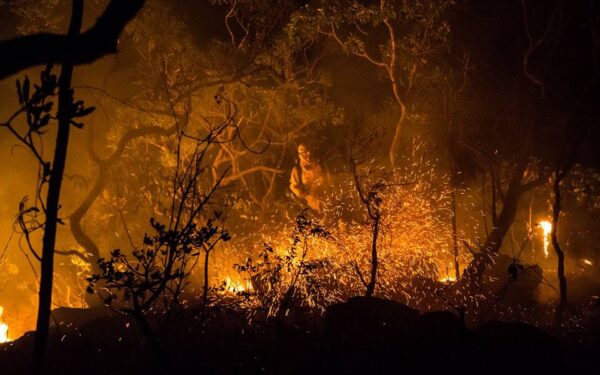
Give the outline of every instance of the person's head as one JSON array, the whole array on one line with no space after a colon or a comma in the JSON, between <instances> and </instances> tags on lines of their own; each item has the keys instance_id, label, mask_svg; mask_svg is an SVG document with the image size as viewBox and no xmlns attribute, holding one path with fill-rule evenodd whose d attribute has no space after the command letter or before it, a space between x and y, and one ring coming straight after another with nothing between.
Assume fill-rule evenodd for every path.
<instances>
[{"instance_id":1,"label":"person's head","mask_svg":"<svg viewBox=\"0 0 600 375\"><path fill-rule=\"evenodd\" d=\"M300 162L300 163L303 167L310 166L312 162L311 153L309 149L304 144L300 144L298 147L298 154Z\"/></svg>"}]
</instances>

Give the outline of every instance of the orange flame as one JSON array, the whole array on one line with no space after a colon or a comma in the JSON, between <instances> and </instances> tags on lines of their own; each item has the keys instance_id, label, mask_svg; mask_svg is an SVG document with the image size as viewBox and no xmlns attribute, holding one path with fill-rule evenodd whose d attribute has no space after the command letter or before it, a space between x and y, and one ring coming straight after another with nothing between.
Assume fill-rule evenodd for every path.
<instances>
[{"instance_id":1,"label":"orange flame","mask_svg":"<svg viewBox=\"0 0 600 375\"><path fill-rule=\"evenodd\" d=\"M548 251L550 239L550 235L552 230L552 225L553 224L548 221L541 221L538 225L542 228L543 234L544 253L545 257L548 257L549 253Z\"/></svg>"},{"instance_id":2,"label":"orange flame","mask_svg":"<svg viewBox=\"0 0 600 375\"><path fill-rule=\"evenodd\" d=\"M237 282L232 280L230 276L225 279L225 288L224 288L226 292L234 293L238 293L248 291L248 292L252 291L252 285L250 281L248 279L245 283L241 282Z\"/></svg>"},{"instance_id":3,"label":"orange flame","mask_svg":"<svg viewBox=\"0 0 600 375\"><path fill-rule=\"evenodd\" d=\"M586 265L588 266L592 266L593 264L594 263L590 260L585 258L582 258L582 262Z\"/></svg>"},{"instance_id":4,"label":"orange flame","mask_svg":"<svg viewBox=\"0 0 600 375\"><path fill-rule=\"evenodd\" d=\"M1 322L0 323L0 344L2 343L6 343L10 341L11 341L8 335L8 328L9 330L8 324L7 324L3 321ZM2 319L3 312L3 308L1 305L0 307L0 319Z\"/></svg>"},{"instance_id":5,"label":"orange flame","mask_svg":"<svg viewBox=\"0 0 600 375\"><path fill-rule=\"evenodd\" d=\"M456 281L456 278L453 276L447 275L449 276L445 276L438 278L438 281L444 283L452 283Z\"/></svg>"}]
</instances>

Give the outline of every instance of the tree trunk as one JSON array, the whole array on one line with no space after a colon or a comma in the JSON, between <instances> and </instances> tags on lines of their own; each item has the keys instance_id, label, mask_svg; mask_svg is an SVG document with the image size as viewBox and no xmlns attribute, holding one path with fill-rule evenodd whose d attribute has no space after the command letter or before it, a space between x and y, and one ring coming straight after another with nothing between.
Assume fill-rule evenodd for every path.
<instances>
[{"instance_id":1,"label":"tree trunk","mask_svg":"<svg viewBox=\"0 0 600 375\"><path fill-rule=\"evenodd\" d=\"M457 228L457 223L456 200L456 190L453 185L451 197L452 221L452 230L453 250L455 273L455 280L458 280L460 276L460 269L458 257L459 255L458 239Z\"/></svg>"},{"instance_id":2,"label":"tree trunk","mask_svg":"<svg viewBox=\"0 0 600 375\"><path fill-rule=\"evenodd\" d=\"M518 163L513 175L510 180L501 211L497 219L496 223L486 240L485 244L479 253L477 253L464 272L462 276L466 277L470 284L477 284L481 283L486 268L492 264L494 259L498 254L502 245L503 239L510 228L516 217L519 202L523 192L523 188L521 185L528 162L524 159Z\"/></svg>"},{"instance_id":3,"label":"tree trunk","mask_svg":"<svg viewBox=\"0 0 600 375\"><path fill-rule=\"evenodd\" d=\"M49 323L51 308L53 277L53 265L58 217L60 193L67 154L70 126L72 99L71 84L73 69L73 64L67 61L63 63L59 83L58 128L53 162L51 168L46 204L46 215L43 239L38 312L33 354L32 374L42 374L44 357L46 349L49 330ZM78 35L81 27L84 4L83 0L73 0L72 13L68 34L72 39Z\"/></svg>"},{"instance_id":4,"label":"tree trunk","mask_svg":"<svg viewBox=\"0 0 600 375\"><path fill-rule=\"evenodd\" d=\"M203 318L206 318L206 315L208 307L209 275L209 251L205 250L204 269L204 275L203 298L203 303L202 312Z\"/></svg>"},{"instance_id":5,"label":"tree trunk","mask_svg":"<svg viewBox=\"0 0 600 375\"><path fill-rule=\"evenodd\" d=\"M166 352L164 351L160 340L154 332L147 318L144 313L137 309L133 314L133 316L139 325L144 336L149 343L152 351L154 355L154 359L158 365L158 369L157 373L164 373L168 369L168 365L169 361Z\"/></svg>"},{"instance_id":6,"label":"tree trunk","mask_svg":"<svg viewBox=\"0 0 600 375\"><path fill-rule=\"evenodd\" d=\"M557 229L561 207L560 183L566 174L566 170L562 173L557 169L555 176L554 184L553 188L554 192L553 213L553 220L551 234L551 239L553 247L557 255L557 271L559 282L560 300L558 308L559 317L566 307L568 302L567 297L567 281L564 269L564 253L560 246L557 237Z\"/></svg>"},{"instance_id":7,"label":"tree trunk","mask_svg":"<svg viewBox=\"0 0 600 375\"><path fill-rule=\"evenodd\" d=\"M81 224L82 219L96 199L101 193L104 186L105 176L101 173L100 173L95 184L81 204L69 217L69 221L71 233L78 244L82 246L86 253L92 255L88 259L91 269L91 274L101 274L100 270L98 266L98 261L100 258L100 250L96 244L85 232ZM89 307L102 306L103 304L102 300L93 294L86 293L85 300Z\"/></svg>"},{"instance_id":8,"label":"tree trunk","mask_svg":"<svg viewBox=\"0 0 600 375\"><path fill-rule=\"evenodd\" d=\"M103 168L101 168L95 184L84 199L80 205L69 217L69 221L71 232L76 242L84 248L87 253L91 254L92 259L90 261L92 269L92 273L96 274L100 273L98 268L97 261L100 257L100 252L98 247L95 243L85 232L81 224L83 217L102 192L104 188L106 178L106 173L104 173Z\"/></svg>"},{"instance_id":9,"label":"tree trunk","mask_svg":"<svg viewBox=\"0 0 600 375\"><path fill-rule=\"evenodd\" d=\"M153 134L168 136L175 133L176 126L166 129L155 125L147 127L129 130L126 134L121 137L113 154L109 157L102 160L93 151L90 138L90 144L88 147L90 154L98 167L98 172L95 183L81 203L73 212L69 217L69 221L71 232L76 242L84 248L87 253L91 254L90 264L92 270L92 274L100 274L97 262L100 257L100 251L97 245L88 234L84 231L81 223L84 217L98 198L102 193L109 179L109 174L112 167L119 161L129 142L137 138ZM100 299L90 298L87 303L95 304Z\"/></svg>"},{"instance_id":10,"label":"tree trunk","mask_svg":"<svg viewBox=\"0 0 600 375\"><path fill-rule=\"evenodd\" d=\"M370 279L368 284L366 288L365 296L369 297L373 296L376 284L378 267L378 261L377 244L379 232L379 226L380 218L375 216L372 228L372 235L371 258L371 270Z\"/></svg>"},{"instance_id":11,"label":"tree trunk","mask_svg":"<svg viewBox=\"0 0 600 375\"><path fill-rule=\"evenodd\" d=\"M398 120L396 124L394 135L392 141L389 152L389 156L392 170L395 170L397 167L397 158L400 145L400 142L403 131L406 112L406 108L404 104L398 99L398 101L400 112Z\"/></svg>"}]
</instances>

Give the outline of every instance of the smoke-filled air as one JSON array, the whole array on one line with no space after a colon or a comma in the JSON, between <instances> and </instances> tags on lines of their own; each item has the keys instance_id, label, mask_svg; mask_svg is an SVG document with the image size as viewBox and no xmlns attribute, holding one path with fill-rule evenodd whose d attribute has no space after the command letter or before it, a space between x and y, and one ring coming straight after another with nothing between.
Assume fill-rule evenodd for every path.
<instances>
[{"instance_id":1,"label":"smoke-filled air","mask_svg":"<svg viewBox=\"0 0 600 375\"><path fill-rule=\"evenodd\" d=\"M0 373L13 374L379 374L596 373L600 364L600 3L587 0L272 0L0 0Z\"/></svg>"}]
</instances>

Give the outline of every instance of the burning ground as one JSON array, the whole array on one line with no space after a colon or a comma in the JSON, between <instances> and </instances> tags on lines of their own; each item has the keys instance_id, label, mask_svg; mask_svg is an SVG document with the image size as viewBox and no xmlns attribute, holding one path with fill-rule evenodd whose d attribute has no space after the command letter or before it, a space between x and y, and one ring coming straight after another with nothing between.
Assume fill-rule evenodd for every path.
<instances>
[{"instance_id":1,"label":"burning ground","mask_svg":"<svg viewBox=\"0 0 600 375\"><path fill-rule=\"evenodd\" d=\"M263 1L63 0L0 2L0 89L4 99L0 105L0 302L0 365L14 373L163 373L174 371L297 373L316 372L345 373L419 371L474 373L485 371L580 372L597 370L600 333L599 222L600 157L598 153L598 8L588 2L503 1L484 5L474 1Z\"/></svg>"}]
</instances>

